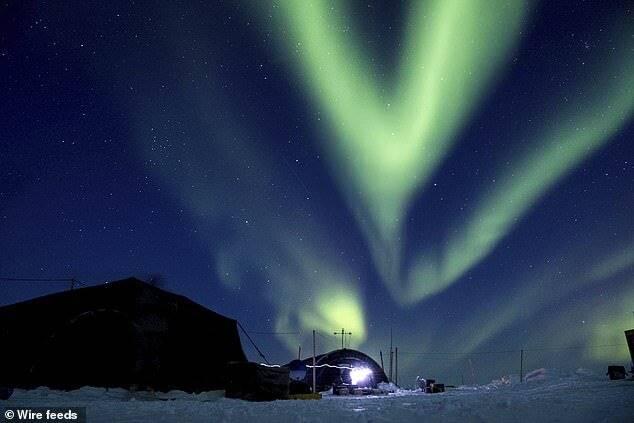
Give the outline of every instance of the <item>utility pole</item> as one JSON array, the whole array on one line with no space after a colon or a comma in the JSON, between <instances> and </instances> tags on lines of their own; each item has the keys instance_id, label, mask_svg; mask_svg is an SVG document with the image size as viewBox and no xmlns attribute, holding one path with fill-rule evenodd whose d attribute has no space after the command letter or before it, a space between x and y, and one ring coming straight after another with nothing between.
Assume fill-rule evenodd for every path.
<instances>
[{"instance_id":1,"label":"utility pole","mask_svg":"<svg viewBox=\"0 0 634 423\"><path fill-rule=\"evenodd\" d=\"M392 328L390 328L390 345L389 366L389 382L393 382L393 337Z\"/></svg>"},{"instance_id":2,"label":"utility pole","mask_svg":"<svg viewBox=\"0 0 634 423\"><path fill-rule=\"evenodd\" d=\"M341 332L334 332L334 335L341 335L341 349L344 349L344 336L347 334L351 336L353 334L350 332L346 333L342 327Z\"/></svg>"},{"instance_id":3,"label":"utility pole","mask_svg":"<svg viewBox=\"0 0 634 423\"><path fill-rule=\"evenodd\" d=\"M380 354L381 366L382 370L385 371L384 366L383 357L382 350L380 350Z\"/></svg>"},{"instance_id":4,"label":"utility pole","mask_svg":"<svg viewBox=\"0 0 634 423\"><path fill-rule=\"evenodd\" d=\"M398 347L395 347L395 383L398 387Z\"/></svg>"},{"instance_id":5,"label":"utility pole","mask_svg":"<svg viewBox=\"0 0 634 423\"><path fill-rule=\"evenodd\" d=\"M313 356L312 365L313 363L312 372L312 391L314 395L316 392L316 366L315 368L316 362L316 357L315 359L316 353L316 348L315 335L316 331L314 329L313 332Z\"/></svg>"},{"instance_id":6,"label":"utility pole","mask_svg":"<svg viewBox=\"0 0 634 423\"><path fill-rule=\"evenodd\" d=\"M468 361L470 369L471 375L471 383L474 384L476 383L475 372L471 358L469 358Z\"/></svg>"},{"instance_id":7,"label":"utility pole","mask_svg":"<svg viewBox=\"0 0 634 423\"><path fill-rule=\"evenodd\" d=\"M524 351L525 350L521 349L520 354L520 383L524 382L523 381L523 361Z\"/></svg>"},{"instance_id":8,"label":"utility pole","mask_svg":"<svg viewBox=\"0 0 634 423\"><path fill-rule=\"evenodd\" d=\"M301 360L301 346L302 345L298 346L298 360Z\"/></svg>"}]
</instances>

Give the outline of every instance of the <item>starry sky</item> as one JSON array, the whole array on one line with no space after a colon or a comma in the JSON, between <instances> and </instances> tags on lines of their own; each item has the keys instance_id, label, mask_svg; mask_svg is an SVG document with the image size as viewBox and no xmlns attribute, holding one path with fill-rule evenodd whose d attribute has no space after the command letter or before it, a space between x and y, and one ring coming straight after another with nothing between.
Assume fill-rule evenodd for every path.
<instances>
[{"instance_id":1,"label":"starry sky","mask_svg":"<svg viewBox=\"0 0 634 423\"><path fill-rule=\"evenodd\" d=\"M399 351L399 376L408 385L418 373L451 382L482 382L519 371L519 350L525 349L525 370L541 367L603 369L606 364L628 364L629 356L622 331L634 327L634 193L634 24L630 2L459 0L433 1L145 1L1 1L0 10L0 278L71 278L92 285L133 275L145 279L159 275L162 286L241 322L271 362L287 363L298 350L311 351L312 329L318 330L318 352L341 345L332 332L346 328L346 344L378 358L389 350L390 332ZM0 282L0 306L69 288L64 282ZM248 357L260 360L252 347L243 339Z\"/></svg>"}]
</instances>

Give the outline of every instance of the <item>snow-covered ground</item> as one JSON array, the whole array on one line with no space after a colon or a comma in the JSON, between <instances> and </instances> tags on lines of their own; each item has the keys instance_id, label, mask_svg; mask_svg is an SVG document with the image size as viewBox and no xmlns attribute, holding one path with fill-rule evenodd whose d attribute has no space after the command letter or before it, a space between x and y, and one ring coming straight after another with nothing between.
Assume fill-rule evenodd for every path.
<instances>
[{"instance_id":1,"label":"snow-covered ground","mask_svg":"<svg viewBox=\"0 0 634 423\"><path fill-rule=\"evenodd\" d=\"M105 422L249 422L319 422L323 421L386 422L457 421L462 422L542 422L546 421L567 422L634 422L634 380L610 381L603 375L593 375L583 371L566 374L554 371L539 370L529 374L525 383L518 383L518 377L504 378L483 386L464 386L439 394L422 394L416 391L404 390L385 396L361 397L326 396L320 401L280 401L257 403L223 398L222 392L212 392L195 395L174 391L167 394L131 393L121 389L84 388L70 392L54 391L44 388L29 391L17 390L9 401L0 401L0 407L26 406L35 407L60 406L87 407L87 419L88 423Z\"/></svg>"}]
</instances>

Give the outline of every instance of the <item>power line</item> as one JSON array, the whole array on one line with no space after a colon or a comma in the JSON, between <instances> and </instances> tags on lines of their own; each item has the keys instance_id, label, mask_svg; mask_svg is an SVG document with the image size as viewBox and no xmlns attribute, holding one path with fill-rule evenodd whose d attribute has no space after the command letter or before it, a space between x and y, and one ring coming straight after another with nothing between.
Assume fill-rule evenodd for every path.
<instances>
[{"instance_id":1,"label":"power line","mask_svg":"<svg viewBox=\"0 0 634 423\"><path fill-rule=\"evenodd\" d=\"M537 351L558 350L563 350L586 349L594 349L603 348L620 347L627 346L627 344L614 344L610 345L600 345L576 347L547 347L537 348L525 349L524 351Z\"/></svg>"},{"instance_id":2,"label":"power line","mask_svg":"<svg viewBox=\"0 0 634 423\"><path fill-rule=\"evenodd\" d=\"M260 356L267 364L270 364L268 360L249 335L239 321L235 321L239 327L243 332L247 338L249 340Z\"/></svg>"},{"instance_id":3,"label":"power line","mask_svg":"<svg viewBox=\"0 0 634 423\"><path fill-rule=\"evenodd\" d=\"M0 280L5 281L40 281L61 282L66 282L75 281L80 282L73 278L18 278L0 277Z\"/></svg>"},{"instance_id":4,"label":"power line","mask_svg":"<svg viewBox=\"0 0 634 423\"><path fill-rule=\"evenodd\" d=\"M335 336L327 337L323 335L318 331L316 331L317 336L318 335L325 340L332 343L337 344L338 341L335 339L332 338Z\"/></svg>"},{"instance_id":5,"label":"power line","mask_svg":"<svg viewBox=\"0 0 634 423\"><path fill-rule=\"evenodd\" d=\"M252 330L251 334L262 335L298 335L302 333L300 332L253 332Z\"/></svg>"},{"instance_id":6,"label":"power line","mask_svg":"<svg viewBox=\"0 0 634 423\"><path fill-rule=\"evenodd\" d=\"M412 355L462 355L466 356L492 354L503 354L518 353L522 351L522 349L518 349L516 350L481 351L467 352L401 352L401 354ZM627 346L624 344L610 344L608 345L596 345L576 347L540 347L523 349L524 352L531 352L553 350L576 350L587 349L610 348Z\"/></svg>"},{"instance_id":7,"label":"power line","mask_svg":"<svg viewBox=\"0 0 634 423\"><path fill-rule=\"evenodd\" d=\"M0 277L0 281L11 282L71 282L70 289L74 289L75 285L86 286L87 285L75 278L26 278L4 277Z\"/></svg>"},{"instance_id":8,"label":"power line","mask_svg":"<svg viewBox=\"0 0 634 423\"><path fill-rule=\"evenodd\" d=\"M469 355L492 354L501 354L518 352L521 350L503 350L499 351L489 351L467 352L413 352L401 351L400 354L413 355Z\"/></svg>"}]
</instances>

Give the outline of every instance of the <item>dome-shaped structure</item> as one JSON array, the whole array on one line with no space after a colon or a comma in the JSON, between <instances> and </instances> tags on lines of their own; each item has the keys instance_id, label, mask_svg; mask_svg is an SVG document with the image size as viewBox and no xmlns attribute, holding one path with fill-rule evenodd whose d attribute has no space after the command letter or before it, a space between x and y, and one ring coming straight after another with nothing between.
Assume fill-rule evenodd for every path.
<instances>
[{"instance_id":1,"label":"dome-shaped structure","mask_svg":"<svg viewBox=\"0 0 634 423\"><path fill-rule=\"evenodd\" d=\"M316 366L316 386L318 391L322 391L327 390L334 385L339 385L343 384L354 385L361 387L377 387L378 383L389 381L382 368L369 356L359 351L351 349L338 349L316 357L315 368ZM302 360L306 367L306 375L303 381L312 387L312 357Z\"/></svg>"}]
</instances>

